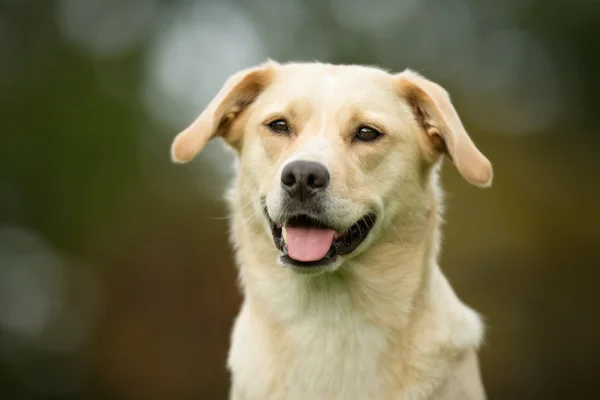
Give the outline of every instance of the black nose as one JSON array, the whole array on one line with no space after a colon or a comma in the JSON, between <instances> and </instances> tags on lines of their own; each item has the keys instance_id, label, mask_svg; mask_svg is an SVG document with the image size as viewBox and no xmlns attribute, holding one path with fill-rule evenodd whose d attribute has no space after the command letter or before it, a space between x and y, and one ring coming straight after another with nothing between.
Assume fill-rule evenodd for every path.
<instances>
[{"instance_id":1,"label":"black nose","mask_svg":"<svg viewBox=\"0 0 600 400\"><path fill-rule=\"evenodd\" d=\"M330 179L329 173L325 166L317 162L303 161L293 161L286 165L283 170L281 176L281 183L282 187L291 197L302 201L307 199L322 191L328 186Z\"/></svg>"}]
</instances>

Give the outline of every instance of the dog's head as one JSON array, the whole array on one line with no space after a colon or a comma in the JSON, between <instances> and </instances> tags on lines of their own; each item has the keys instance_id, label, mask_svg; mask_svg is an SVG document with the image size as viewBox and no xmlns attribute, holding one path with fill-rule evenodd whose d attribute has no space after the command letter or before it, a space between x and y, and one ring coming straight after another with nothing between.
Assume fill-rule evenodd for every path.
<instances>
[{"instance_id":1,"label":"dog's head","mask_svg":"<svg viewBox=\"0 0 600 400\"><path fill-rule=\"evenodd\" d=\"M315 63L282 65L268 62L257 67L242 71L232 76L195 122L176 137L172 147L172 158L178 162L186 162L195 156L212 137L220 136L237 151L240 161L238 186L245 201L252 204L254 218L261 218L280 252L280 261L298 271L335 269L348 257L358 254L368 248L374 237L386 231L374 229L400 213L409 214L424 202L424 195L431 179L432 170L444 153L449 157L466 180L478 186L490 186L492 179L492 165L478 150L466 132L445 90L440 86L411 71L393 74L374 68L355 66L338 66Z\"/></svg>"}]
</instances>

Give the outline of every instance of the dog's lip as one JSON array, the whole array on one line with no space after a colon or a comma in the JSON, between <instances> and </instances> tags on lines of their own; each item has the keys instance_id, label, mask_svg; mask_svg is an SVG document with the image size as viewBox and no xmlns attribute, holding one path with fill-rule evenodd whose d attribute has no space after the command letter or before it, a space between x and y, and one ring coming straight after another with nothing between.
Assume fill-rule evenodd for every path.
<instances>
[{"instance_id":1,"label":"dog's lip","mask_svg":"<svg viewBox=\"0 0 600 400\"><path fill-rule=\"evenodd\" d=\"M288 214L281 217L275 220L271 217L266 206L263 206L263 211L264 215L272 227L276 227L277 229L281 229L285 226L291 221L299 217L305 217L309 219L314 221L321 227L333 229L336 233L336 238L343 235L346 232L352 227L352 225L345 228L326 220L320 216L316 216L310 213L303 213L301 212L292 214Z\"/></svg>"},{"instance_id":2,"label":"dog's lip","mask_svg":"<svg viewBox=\"0 0 600 400\"><path fill-rule=\"evenodd\" d=\"M338 255L348 255L355 251L358 246L366 239L376 222L377 218L374 213L367 213L357 221L345 229L334 229L330 224L323 222L321 218L315 218L312 216L304 214L298 214L287 216L280 222L275 222L270 216L266 207L263 208L265 216L269 222L275 246L282 252L282 261L287 264L292 264L296 267L317 267L334 262ZM333 229L336 233L331 248L325 257L319 261L307 263L299 262L291 259L287 254L287 246L282 236L283 227L290 221L297 218L303 218L313 221L320 226Z\"/></svg>"}]
</instances>

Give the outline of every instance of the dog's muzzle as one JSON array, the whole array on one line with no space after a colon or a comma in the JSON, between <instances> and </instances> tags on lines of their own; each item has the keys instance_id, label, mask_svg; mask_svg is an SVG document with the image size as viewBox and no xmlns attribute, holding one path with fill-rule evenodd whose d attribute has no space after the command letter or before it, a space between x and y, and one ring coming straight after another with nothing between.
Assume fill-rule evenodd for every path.
<instances>
[{"instance_id":1,"label":"dog's muzzle","mask_svg":"<svg viewBox=\"0 0 600 400\"><path fill-rule=\"evenodd\" d=\"M270 217L266 206L263 201L265 215L269 221L275 245L281 252L281 261L285 264L301 267L323 266L335 262L338 255L344 255L352 253L366 238L375 223L376 217L371 213L365 215L349 227L335 228L330 222L323 207L330 181L330 174L326 167L320 163L299 160L291 162L284 167L281 176L281 184L284 206L287 214L277 217L279 221L275 221Z\"/></svg>"}]
</instances>

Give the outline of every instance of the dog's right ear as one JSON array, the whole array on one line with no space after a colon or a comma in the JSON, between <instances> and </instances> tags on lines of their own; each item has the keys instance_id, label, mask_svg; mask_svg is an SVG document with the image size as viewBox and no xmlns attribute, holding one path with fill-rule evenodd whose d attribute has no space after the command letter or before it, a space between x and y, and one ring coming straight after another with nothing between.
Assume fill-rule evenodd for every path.
<instances>
[{"instance_id":1,"label":"dog's right ear","mask_svg":"<svg viewBox=\"0 0 600 400\"><path fill-rule=\"evenodd\" d=\"M176 136L171 147L171 157L174 162L183 163L190 161L201 151L209 140L217 136L221 136L230 144L234 146L240 141L242 133L232 131L231 124L243 109L254 101L271 80L275 69L278 64L270 60L258 66L240 71L228 79L220 91L199 116L190 126Z\"/></svg>"}]
</instances>

